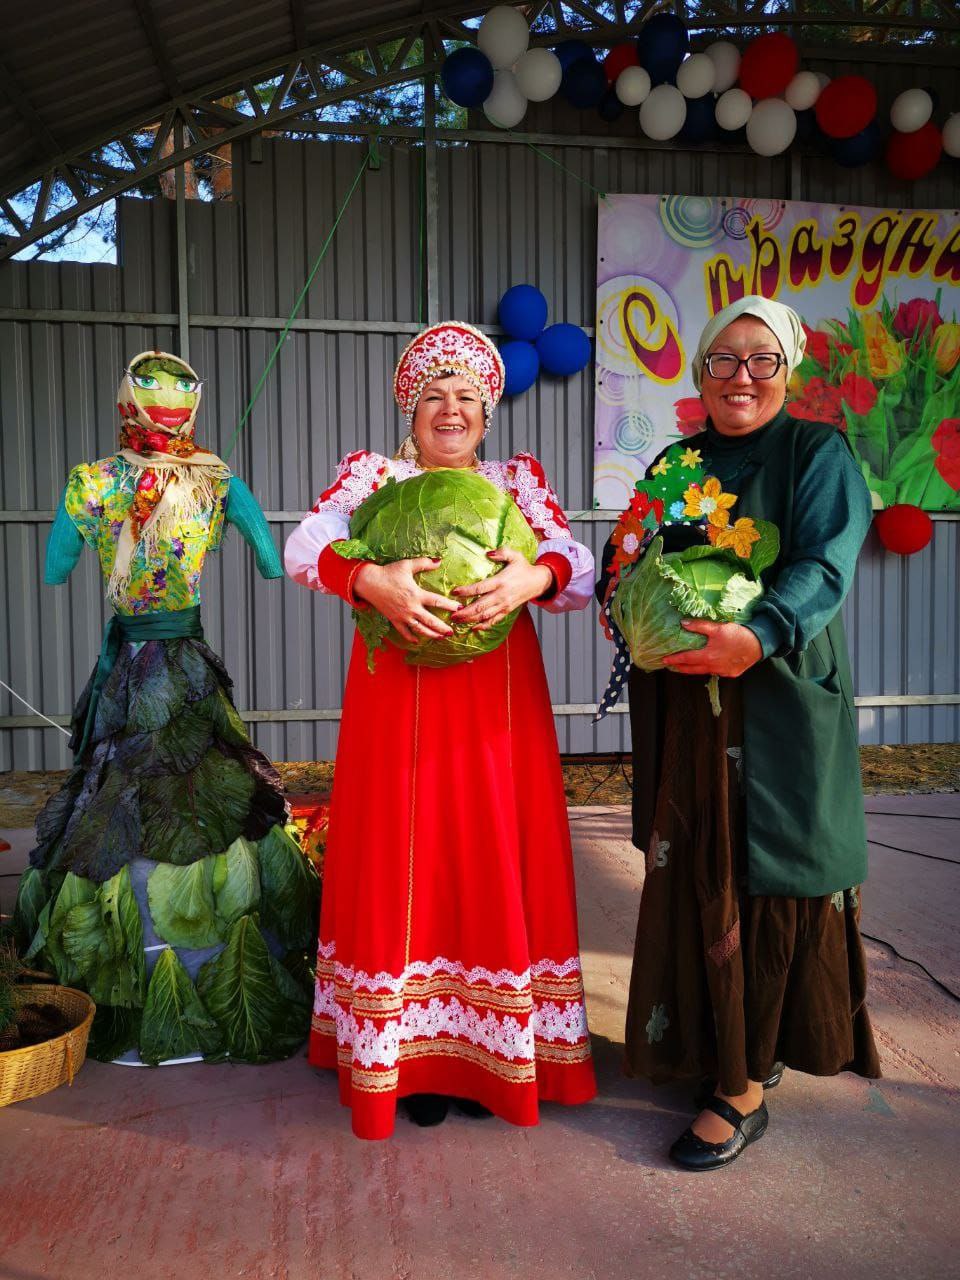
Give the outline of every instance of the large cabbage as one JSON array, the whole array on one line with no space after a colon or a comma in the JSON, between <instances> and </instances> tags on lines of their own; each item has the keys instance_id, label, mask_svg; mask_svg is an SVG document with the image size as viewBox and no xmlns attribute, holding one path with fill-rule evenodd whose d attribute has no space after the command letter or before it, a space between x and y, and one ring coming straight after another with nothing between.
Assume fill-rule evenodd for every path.
<instances>
[{"instance_id":1,"label":"large cabbage","mask_svg":"<svg viewBox=\"0 0 960 1280\"><path fill-rule=\"evenodd\" d=\"M501 565L488 559L487 552L506 545L522 553L532 564L539 543L513 499L472 470L438 469L400 482L390 479L355 510L350 523L350 540L336 547L346 556L370 558L380 564L427 555L442 560L438 569L418 573L417 579L422 588L449 597L453 588L482 581L500 571ZM369 667L372 671L375 652L386 640L407 651L406 662L441 668L489 653L505 640L520 610L515 610L495 626L478 632L452 621L454 635L444 638L424 639L413 645L403 639L382 615L372 609L354 612L357 626L367 646ZM449 615L438 609L436 615L449 622Z\"/></svg>"},{"instance_id":2,"label":"large cabbage","mask_svg":"<svg viewBox=\"0 0 960 1280\"><path fill-rule=\"evenodd\" d=\"M760 535L749 558L740 557L733 551L708 545L695 545L680 551L663 554L663 537L654 538L641 558L625 570L610 605L613 617L628 645L633 664L646 672L662 668L664 658L672 653L702 648L707 638L682 628L682 619L695 617L720 622L746 622L764 593L759 574L776 560L779 549L779 533L774 525L758 520L754 522Z\"/></svg>"}]
</instances>

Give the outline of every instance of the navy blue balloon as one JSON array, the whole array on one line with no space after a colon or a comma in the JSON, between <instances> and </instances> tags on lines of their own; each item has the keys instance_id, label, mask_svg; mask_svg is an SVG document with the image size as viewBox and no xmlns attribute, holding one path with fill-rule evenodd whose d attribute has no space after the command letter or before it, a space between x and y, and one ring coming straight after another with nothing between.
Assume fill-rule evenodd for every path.
<instances>
[{"instance_id":1,"label":"navy blue balloon","mask_svg":"<svg viewBox=\"0 0 960 1280\"><path fill-rule=\"evenodd\" d=\"M508 289L501 298L498 309L499 322L511 337L529 343L534 341L543 331L546 324L548 309L547 301L541 291L529 284L521 284Z\"/></svg>"},{"instance_id":2,"label":"navy blue balloon","mask_svg":"<svg viewBox=\"0 0 960 1280\"><path fill-rule=\"evenodd\" d=\"M441 69L441 81L446 96L456 104L468 108L479 108L492 91L494 80L494 70L488 58L479 50L472 47L464 47L455 51L446 58Z\"/></svg>"},{"instance_id":3,"label":"navy blue balloon","mask_svg":"<svg viewBox=\"0 0 960 1280\"><path fill-rule=\"evenodd\" d=\"M547 327L537 340L536 347L542 366L547 372L559 376L568 376L581 370L590 362L592 352L590 339L582 329L572 324L559 323Z\"/></svg>"},{"instance_id":4,"label":"navy blue balloon","mask_svg":"<svg viewBox=\"0 0 960 1280\"><path fill-rule=\"evenodd\" d=\"M816 119L815 108L795 111L797 125L795 138L798 143L809 145L813 144L821 140L823 136Z\"/></svg>"},{"instance_id":5,"label":"navy blue balloon","mask_svg":"<svg viewBox=\"0 0 960 1280\"><path fill-rule=\"evenodd\" d=\"M561 83L561 92L571 105L581 110L597 107L607 91L607 78L602 66L591 54L591 58L578 58L564 71Z\"/></svg>"},{"instance_id":6,"label":"navy blue balloon","mask_svg":"<svg viewBox=\"0 0 960 1280\"><path fill-rule=\"evenodd\" d=\"M606 122L611 123L617 120L624 112L624 105L617 96L615 88L610 86L606 91L598 106L599 115Z\"/></svg>"},{"instance_id":7,"label":"navy blue balloon","mask_svg":"<svg viewBox=\"0 0 960 1280\"><path fill-rule=\"evenodd\" d=\"M689 34L683 21L674 14L659 13L644 24L637 39L639 65L649 72L652 85L672 82L689 48Z\"/></svg>"},{"instance_id":8,"label":"navy blue balloon","mask_svg":"<svg viewBox=\"0 0 960 1280\"><path fill-rule=\"evenodd\" d=\"M505 366L505 375L504 394L510 396L518 395L527 390L536 381L540 367L540 358L536 347L529 342L517 340L505 343L500 349L500 354Z\"/></svg>"},{"instance_id":9,"label":"navy blue balloon","mask_svg":"<svg viewBox=\"0 0 960 1280\"><path fill-rule=\"evenodd\" d=\"M715 115L716 100L713 93L709 93L697 99L688 100L685 122L678 136L681 141L694 144L704 143L717 137L719 130Z\"/></svg>"},{"instance_id":10,"label":"navy blue balloon","mask_svg":"<svg viewBox=\"0 0 960 1280\"><path fill-rule=\"evenodd\" d=\"M883 140L879 124L876 118L860 132L848 138L831 140L830 150L835 161L843 167L853 168L862 166L880 157L883 145Z\"/></svg>"},{"instance_id":11,"label":"navy blue balloon","mask_svg":"<svg viewBox=\"0 0 960 1280\"><path fill-rule=\"evenodd\" d=\"M594 58L593 49L583 41L571 39L562 42L554 47L554 52L560 62L562 71L566 71L573 62L587 57Z\"/></svg>"}]
</instances>

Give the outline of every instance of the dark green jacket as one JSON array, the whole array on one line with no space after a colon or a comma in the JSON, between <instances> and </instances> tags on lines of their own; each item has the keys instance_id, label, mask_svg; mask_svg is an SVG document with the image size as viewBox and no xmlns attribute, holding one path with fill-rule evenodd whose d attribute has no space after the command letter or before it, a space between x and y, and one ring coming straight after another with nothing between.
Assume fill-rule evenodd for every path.
<instances>
[{"instance_id":1,"label":"dark green jacket","mask_svg":"<svg viewBox=\"0 0 960 1280\"><path fill-rule=\"evenodd\" d=\"M705 468L738 496L733 518L746 515L775 522L781 533L781 555L764 575L765 597L749 624L760 639L765 658L740 677L744 717L743 763L746 800L748 887L752 895L818 897L862 883L866 873L866 840L853 690L840 606L852 580L858 554L871 520L870 495L842 435L834 427L792 420L783 410L768 426L735 445L706 431L685 442L703 451ZM656 780L646 776L643 759L635 759L634 839L644 848L652 822ZM658 678L631 671L631 719L662 715Z\"/></svg>"}]
</instances>

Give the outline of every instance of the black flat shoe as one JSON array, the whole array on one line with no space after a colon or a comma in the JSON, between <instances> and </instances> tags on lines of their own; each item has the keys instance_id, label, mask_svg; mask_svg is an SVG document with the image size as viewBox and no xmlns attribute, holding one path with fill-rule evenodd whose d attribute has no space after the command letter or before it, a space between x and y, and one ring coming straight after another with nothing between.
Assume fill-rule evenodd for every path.
<instances>
[{"instance_id":1,"label":"black flat shoe","mask_svg":"<svg viewBox=\"0 0 960 1280\"><path fill-rule=\"evenodd\" d=\"M494 1115L492 1111L473 1099L461 1098L453 1098L452 1100L456 1110L468 1117L480 1119L490 1118Z\"/></svg>"},{"instance_id":2,"label":"black flat shoe","mask_svg":"<svg viewBox=\"0 0 960 1280\"><path fill-rule=\"evenodd\" d=\"M420 1127L432 1127L442 1123L448 1114L449 1100L446 1096L431 1094L412 1094L400 1100L408 1117L414 1124Z\"/></svg>"},{"instance_id":3,"label":"black flat shoe","mask_svg":"<svg viewBox=\"0 0 960 1280\"><path fill-rule=\"evenodd\" d=\"M702 1109L711 1111L735 1128L732 1138L723 1143L710 1143L697 1136L690 1127L674 1142L669 1151L669 1157L676 1164L689 1171L706 1171L719 1168L734 1161L748 1145L762 1137L767 1128L769 1117L765 1103L751 1113L744 1115L724 1100L714 1097L707 1101Z\"/></svg>"},{"instance_id":4,"label":"black flat shoe","mask_svg":"<svg viewBox=\"0 0 960 1280\"><path fill-rule=\"evenodd\" d=\"M703 1078L694 1096L694 1104L698 1111L703 1110L709 1100L716 1093L718 1081L711 1078ZM781 1082L785 1069L784 1063L778 1061L774 1063L770 1076L761 1082L764 1090L773 1089Z\"/></svg>"}]
</instances>

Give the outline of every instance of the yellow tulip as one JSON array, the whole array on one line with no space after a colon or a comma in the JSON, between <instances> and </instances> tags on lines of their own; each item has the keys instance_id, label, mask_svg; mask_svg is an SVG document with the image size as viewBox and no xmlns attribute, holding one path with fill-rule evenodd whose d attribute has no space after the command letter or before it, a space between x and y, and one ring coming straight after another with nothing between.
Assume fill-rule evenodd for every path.
<instances>
[{"instance_id":1,"label":"yellow tulip","mask_svg":"<svg viewBox=\"0 0 960 1280\"><path fill-rule=\"evenodd\" d=\"M935 331L932 342L932 351L936 368L939 373L945 375L951 372L960 359L960 323L941 323Z\"/></svg>"},{"instance_id":2,"label":"yellow tulip","mask_svg":"<svg viewBox=\"0 0 960 1280\"><path fill-rule=\"evenodd\" d=\"M903 364L903 353L901 345L896 341L884 325L881 315L877 311L863 315L861 321L866 347L866 362L870 375L876 378L890 377L901 369Z\"/></svg>"}]
</instances>

